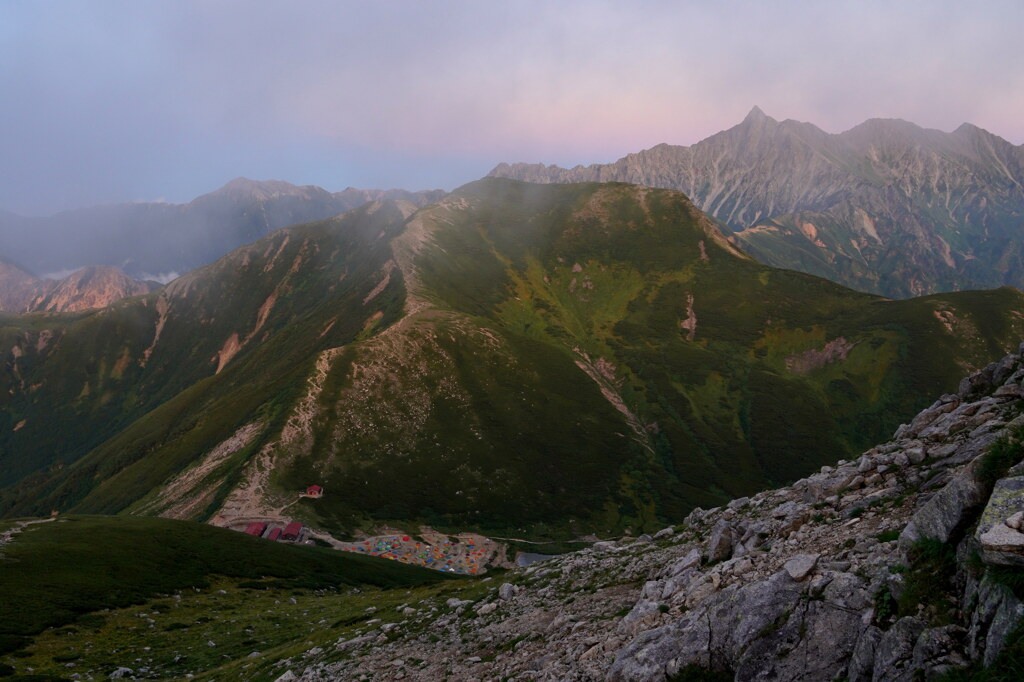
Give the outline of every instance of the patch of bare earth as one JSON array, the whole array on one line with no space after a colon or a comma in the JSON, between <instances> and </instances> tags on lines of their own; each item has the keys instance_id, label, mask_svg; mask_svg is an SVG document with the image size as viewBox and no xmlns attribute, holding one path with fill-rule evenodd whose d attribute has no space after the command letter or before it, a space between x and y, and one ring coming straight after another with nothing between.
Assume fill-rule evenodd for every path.
<instances>
[{"instance_id":1,"label":"patch of bare earth","mask_svg":"<svg viewBox=\"0 0 1024 682\"><path fill-rule=\"evenodd\" d=\"M854 348L854 344L843 337L839 337L827 343L822 349L812 349L786 358L785 363L787 369L799 374L805 374L838 360L845 360L849 352Z\"/></svg>"},{"instance_id":2,"label":"patch of bare earth","mask_svg":"<svg viewBox=\"0 0 1024 682\"><path fill-rule=\"evenodd\" d=\"M697 318L694 311L694 295L688 292L687 299L687 318L679 322L681 330L687 331L686 338L689 342L695 340L695 334L697 326Z\"/></svg>"},{"instance_id":3,"label":"patch of bare earth","mask_svg":"<svg viewBox=\"0 0 1024 682\"><path fill-rule=\"evenodd\" d=\"M620 392L622 380L616 377L614 365L601 357L592 361L588 354L577 348L573 348L579 358L574 361L576 365L596 383L604 398L618 411L623 415L628 426L634 433L634 440L648 451L653 452L653 448L647 431L643 423L627 406Z\"/></svg>"},{"instance_id":4,"label":"patch of bare earth","mask_svg":"<svg viewBox=\"0 0 1024 682\"><path fill-rule=\"evenodd\" d=\"M310 447L312 436L312 421L318 413L317 403L332 361L343 349L335 348L321 352L313 372L307 380L307 390L304 396L299 400L276 441L267 444L246 465L243 471L241 483L230 493L222 506L211 521L213 525L234 527L253 521L284 520L283 509L298 499L272 494L269 479L274 468L304 448Z\"/></svg>"},{"instance_id":5,"label":"patch of bare earth","mask_svg":"<svg viewBox=\"0 0 1024 682\"><path fill-rule=\"evenodd\" d=\"M209 452L198 462L173 478L160 489L155 499L140 506L136 511L143 514L157 512L159 516L177 519L196 519L213 500L219 487L223 483L224 473L220 469L231 457L252 443L264 426L261 422L252 422L240 428L230 437L219 444Z\"/></svg>"}]
</instances>

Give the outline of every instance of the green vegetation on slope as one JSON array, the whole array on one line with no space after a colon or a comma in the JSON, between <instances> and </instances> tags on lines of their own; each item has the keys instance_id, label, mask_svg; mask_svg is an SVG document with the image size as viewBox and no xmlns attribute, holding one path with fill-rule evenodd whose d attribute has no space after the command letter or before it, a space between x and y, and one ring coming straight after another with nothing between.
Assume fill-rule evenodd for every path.
<instances>
[{"instance_id":1,"label":"green vegetation on slope","mask_svg":"<svg viewBox=\"0 0 1024 682\"><path fill-rule=\"evenodd\" d=\"M76 516L29 526L3 549L0 566L0 635L33 635L46 628L72 623L86 613L144 603L158 595L167 595L179 590L208 586L215 575L254 580L275 578L278 587L316 589L366 585L381 588L411 587L446 579L445 574L388 561L318 548L273 543L236 532L195 523L153 518Z\"/></svg>"},{"instance_id":2,"label":"green vegetation on slope","mask_svg":"<svg viewBox=\"0 0 1024 682\"><path fill-rule=\"evenodd\" d=\"M34 355L39 340L26 336L4 379L14 392L0 446L10 459L16 451L40 472L5 492L0 508L7 515L50 511L164 513L156 491L248 424L256 437L219 463L207 479L217 486L187 518L202 519L214 514L258 452L272 458L269 492L283 496L317 481L329 491L321 499L293 504L288 513L338 533L386 521L557 539L583 533L652 528L699 505L705 507L798 477L877 442L939 394L953 390L963 373L1001 356L1024 336L1024 294L1009 288L894 301L852 291L814 276L765 267L744 256L680 193L619 184L541 186L492 179L470 184L409 218L395 207L353 212L339 219L283 230L168 288L172 314L148 363L129 353L136 382L89 393L52 443L37 448L21 418L43 430L42 405L84 389L51 373L70 370L85 317L67 327L62 341ZM113 403L121 421L97 438L87 429L100 410ZM78 440L89 453L59 468L60 444ZM240 348L228 363L219 362L235 334ZM99 349L104 366L114 367L120 352ZM39 318L25 318L21 335L37 333ZM97 315L117 319L128 314L115 307ZM412 293L416 312L404 314Z\"/></svg>"},{"instance_id":3,"label":"green vegetation on slope","mask_svg":"<svg viewBox=\"0 0 1024 682\"><path fill-rule=\"evenodd\" d=\"M32 471L37 472L0 499L0 509L10 514L44 514L52 508L110 513L120 510L254 419L262 420L264 439L280 429L319 351L353 341L372 322L384 328L400 316L405 295L401 280L395 277L371 300L363 303L382 277L378 271L391 254L382 232L400 226L403 217L395 207L386 206L366 216L360 210L341 218L280 231L170 285L162 292L93 313L60 332L67 341L45 348L34 365L26 366L37 345L26 346L12 372L0 373L14 392L3 414L13 424L25 417L25 428L0 430L0 462L11 464L9 483ZM130 351L121 349L122 335L116 328L93 334L90 326L147 312L153 313L152 323ZM218 374L218 355L235 334L242 346ZM167 320L155 342L159 296L167 296ZM104 358L98 367L78 369L83 359L93 356ZM100 394L89 388L102 380L115 382ZM124 355L121 373L106 370Z\"/></svg>"}]
</instances>

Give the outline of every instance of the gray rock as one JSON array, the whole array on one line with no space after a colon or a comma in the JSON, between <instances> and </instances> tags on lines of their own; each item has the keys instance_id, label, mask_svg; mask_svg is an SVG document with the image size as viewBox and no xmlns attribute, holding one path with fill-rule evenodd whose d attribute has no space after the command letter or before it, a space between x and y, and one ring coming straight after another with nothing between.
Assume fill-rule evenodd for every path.
<instances>
[{"instance_id":1,"label":"gray rock","mask_svg":"<svg viewBox=\"0 0 1024 682\"><path fill-rule=\"evenodd\" d=\"M996 363L992 363L981 370L972 374L961 381L958 388L957 395L961 398L966 399L975 398L988 392L993 388L992 378Z\"/></svg>"},{"instance_id":2,"label":"gray rock","mask_svg":"<svg viewBox=\"0 0 1024 682\"><path fill-rule=\"evenodd\" d=\"M956 668L965 666L968 662L961 653L967 633L965 629L955 624L926 630L922 633L915 644L912 656L912 668L927 671L932 675Z\"/></svg>"},{"instance_id":3,"label":"gray rock","mask_svg":"<svg viewBox=\"0 0 1024 682\"><path fill-rule=\"evenodd\" d=\"M505 601L511 600L520 590L519 587L510 583L503 583L499 588L499 598Z\"/></svg>"},{"instance_id":4,"label":"gray rock","mask_svg":"<svg viewBox=\"0 0 1024 682\"><path fill-rule=\"evenodd\" d=\"M784 519L795 515L806 508L806 506L791 500L789 500L775 507L771 512L771 517L778 519Z\"/></svg>"},{"instance_id":5,"label":"gray rock","mask_svg":"<svg viewBox=\"0 0 1024 682\"><path fill-rule=\"evenodd\" d=\"M876 648L872 679L876 682L884 682L909 681L912 673L913 655L917 639L925 629L925 623L916 617L904 617L897 621L889 630L884 633Z\"/></svg>"},{"instance_id":6,"label":"gray rock","mask_svg":"<svg viewBox=\"0 0 1024 682\"><path fill-rule=\"evenodd\" d=\"M714 562L723 561L731 557L733 551L734 537L734 530L732 525L729 521L720 520L715 525L712 530L707 547L707 557L709 562Z\"/></svg>"},{"instance_id":7,"label":"gray rock","mask_svg":"<svg viewBox=\"0 0 1024 682\"><path fill-rule=\"evenodd\" d=\"M904 450L904 454L911 463L915 464L919 464L926 459L926 454L924 448L920 447L914 447Z\"/></svg>"},{"instance_id":8,"label":"gray rock","mask_svg":"<svg viewBox=\"0 0 1024 682\"><path fill-rule=\"evenodd\" d=\"M673 527L667 527L660 530L654 535L654 540L659 540L673 536L675 531Z\"/></svg>"},{"instance_id":9,"label":"gray rock","mask_svg":"<svg viewBox=\"0 0 1024 682\"><path fill-rule=\"evenodd\" d=\"M728 509L736 510L749 503L751 499L748 497L743 497L731 500L727 505Z\"/></svg>"},{"instance_id":10,"label":"gray rock","mask_svg":"<svg viewBox=\"0 0 1024 682\"><path fill-rule=\"evenodd\" d=\"M875 652L883 634L882 630L873 625L866 628L859 638L852 654L847 672L848 682L871 682L873 677Z\"/></svg>"},{"instance_id":11,"label":"gray rock","mask_svg":"<svg viewBox=\"0 0 1024 682\"><path fill-rule=\"evenodd\" d=\"M1020 528L1019 515L1024 514L1024 476L1018 476L997 481L979 522L975 537L980 542L982 559L987 563L1024 567L1024 533L1006 523L1012 519Z\"/></svg>"},{"instance_id":12,"label":"gray rock","mask_svg":"<svg viewBox=\"0 0 1024 682\"><path fill-rule=\"evenodd\" d=\"M706 511L699 507L695 507L687 516L683 522L687 525L692 526L700 522L704 518L707 513Z\"/></svg>"},{"instance_id":13,"label":"gray rock","mask_svg":"<svg viewBox=\"0 0 1024 682\"><path fill-rule=\"evenodd\" d=\"M655 623L660 615L659 604L653 600L641 599L634 606L628 614L624 616L617 626L617 631L623 634L633 635L648 625Z\"/></svg>"},{"instance_id":14,"label":"gray rock","mask_svg":"<svg viewBox=\"0 0 1024 682\"><path fill-rule=\"evenodd\" d=\"M985 487L977 480L976 474L981 462L975 460L927 502L919 508L901 533L899 540L901 550L905 551L917 540L923 538L931 538L947 542L955 530L963 524L968 514L985 502Z\"/></svg>"},{"instance_id":15,"label":"gray rock","mask_svg":"<svg viewBox=\"0 0 1024 682\"><path fill-rule=\"evenodd\" d=\"M685 613L682 619L669 625L642 632L629 644L620 650L607 674L607 680L629 680L644 681L664 678L670 667L676 670L690 664L713 669L725 669L763 630L782 618L784 613L791 612L800 598L800 591L784 571L769 579L755 582L740 588L727 588L715 600L707 600Z\"/></svg>"},{"instance_id":16,"label":"gray rock","mask_svg":"<svg viewBox=\"0 0 1024 682\"><path fill-rule=\"evenodd\" d=\"M680 574L688 569L698 566L701 561L702 555L699 549L695 548L688 552L685 556L670 567L667 573L670 577Z\"/></svg>"},{"instance_id":17,"label":"gray rock","mask_svg":"<svg viewBox=\"0 0 1024 682\"><path fill-rule=\"evenodd\" d=\"M956 443L949 443L929 448L927 454L930 459L942 459L950 456L957 450L958 446Z\"/></svg>"},{"instance_id":18,"label":"gray rock","mask_svg":"<svg viewBox=\"0 0 1024 682\"><path fill-rule=\"evenodd\" d=\"M980 535L979 539L982 559L989 564L997 564L1024 567L1024 534L1002 523L998 523Z\"/></svg>"},{"instance_id":19,"label":"gray rock","mask_svg":"<svg viewBox=\"0 0 1024 682\"><path fill-rule=\"evenodd\" d=\"M125 678L134 674L134 670L130 668L126 667L118 667L109 675L109 679L121 679Z\"/></svg>"},{"instance_id":20,"label":"gray rock","mask_svg":"<svg viewBox=\"0 0 1024 682\"><path fill-rule=\"evenodd\" d=\"M819 554L799 554L790 558L784 565L784 569L792 579L799 582L805 579L814 569L820 556Z\"/></svg>"},{"instance_id":21,"label":"gray rock","mask_svg":"<svg viewBox=\"0 0 1024 682\"><path fill-rule=\"evenodd\" d=\"M339 651L346 651L357 648L365 644L368 644L375 639L375 635L371 634L367 634L348 640L341 640L336 643L335 648Z\"/></svg>"},{"instance_id":22,"label":"gray rock","mask_svg":"<svg viewBox=\"0 0 1024 682\"><path fill-rule=\"evenodd\" d=\"M986 666L991 664L1002 650L1010 633L1024 618L1024 606L1007 586L993 581L987 573L973 591L965 591L962 602L972 607L968 638L968 652L971 659L982 659Z\"/></svg>"}]
</instances>

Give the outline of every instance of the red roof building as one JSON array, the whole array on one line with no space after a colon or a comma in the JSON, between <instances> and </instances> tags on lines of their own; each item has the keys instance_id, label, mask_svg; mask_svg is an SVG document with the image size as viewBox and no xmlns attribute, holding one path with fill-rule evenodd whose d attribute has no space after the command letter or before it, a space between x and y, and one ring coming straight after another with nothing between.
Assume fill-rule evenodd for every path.
<instances>
[{"instance_id":1,"label":"red roof building","mask_svg":"<svg viewBox=\"0 0 1024 682\"><path fill-rule=\"evenodd\" d=\"M264 522L251 522L248 526L244 532L247 534L257 537L260 537L266 529L268 524Z\"/></svg>"},{"instance_id":2,"label":"red roof building","mask_svg":"<svg viewBox=\"0 0 1024 682\"><path fill-rule=\"evenodd\" d=\"M292 522L286 526L280 537L281 540L297 540L303 528L302 524L298 522Z\"/></svg>"},{"instance_id":3,"label":"red roof building","mask_svg":"<svg viewBox=\"0 0 1024 682\"><path fill-rule=\"evenodd\" d=\"M277 541L280 537L282 533L282 529L280 527L276 527L271 530L269 535L268 535L267 539L273 541Z\"/></svg>"},{"instance_id":4,"label":"red roof building","mask_svg":"<svg viewBox=\"0 0 1024 682\"><path fill-rule=\"evenodd\" d=\"M306 495L313 497L320 497L323 493L323 488L318 485L312 485L307 488Z\"/></svg>"}]
</instances>

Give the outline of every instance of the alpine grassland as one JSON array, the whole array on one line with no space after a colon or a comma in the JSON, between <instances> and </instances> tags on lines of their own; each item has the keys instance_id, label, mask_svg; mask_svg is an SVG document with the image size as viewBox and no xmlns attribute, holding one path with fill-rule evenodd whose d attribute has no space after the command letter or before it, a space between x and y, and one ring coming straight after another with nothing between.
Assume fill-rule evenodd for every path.
<instances>
[{"instance_id":1,"label":"alpine grassland","mask_svg":"<svg viewBox=\"0 0 1024 682\"><path fill-rule=\"evenodd\" d=\"M0 553L0 636L1 656L19 670L67 676L67 662L108 675L121 664L138 667L142 656L164 678L176 678L221 666L227 659L243 658L252 651L296 644L317 632L333 636L370 618L367 611L408 600L412 590L423 597L450 586L458 589L465 581L436 571L321 548L285 545L197 523L151 518L96 516L71 516L28 525Z\"/></svg>"}]
</instances>

